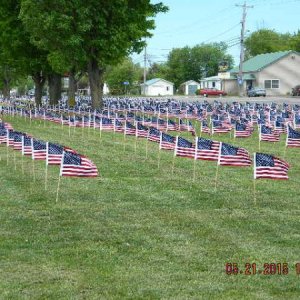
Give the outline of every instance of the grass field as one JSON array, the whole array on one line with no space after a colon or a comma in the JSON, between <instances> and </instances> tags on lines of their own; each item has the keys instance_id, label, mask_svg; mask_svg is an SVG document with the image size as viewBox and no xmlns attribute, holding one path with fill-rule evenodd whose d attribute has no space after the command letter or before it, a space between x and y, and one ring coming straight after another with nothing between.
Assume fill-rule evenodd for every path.
<instances>
[{"instance_id":1,"label":"grass field","mask_svg":"<svg viewBox=\"0 0 300 300\"><path fill-rule=\"evenodd\" d=\"M24 174L22 170L21 153L9 149L7 162L7 147L0 145L0 176L1 198L0 256L1 260L0 287L0 299L300 299L300 277L296 274L295 263L300 262L299 240L300 236L300 199L299 192L300 172L299 149L287 149L286 159L291 165L289 181L257 180L256 185L257 192L256 203L253 196L253 168L219 167L218 191L214 193L215 162L196 161L196 179L193 183L193 159L175 158L174 174L172 174L173 153L162 151L160 157L160 168L158 169L158 144L148 142L148 158L146 159L146 140L139 139L135 150L135 137L127 137L125 151L123 134L103 132L100 140L99 131L78 128L69 135L68 127L63 127L48 122L44 123L5 116L4 120L10 122L16 130L30 133L35 137L69 146L86 155L97 165L102 175L101 179L62 178L58 203L55 202L59 168L55 166L49 166L47 192L44 187L45 171L45 162L35 162L35 182L33 181L32 162L28 157L23 160ZM243 275L227 275L224 268L227 262L236 263L244 272L246 263L257 263L257 270L263 270L264 263L288 263L289 271L288 275ZM257 130L252 138L235 140L227 134L213 137L218 140L244 147L252 153L258 150ZM278 144L262 142L260 151L284 157L284 135Z\"/></svg>"}]
</instances>

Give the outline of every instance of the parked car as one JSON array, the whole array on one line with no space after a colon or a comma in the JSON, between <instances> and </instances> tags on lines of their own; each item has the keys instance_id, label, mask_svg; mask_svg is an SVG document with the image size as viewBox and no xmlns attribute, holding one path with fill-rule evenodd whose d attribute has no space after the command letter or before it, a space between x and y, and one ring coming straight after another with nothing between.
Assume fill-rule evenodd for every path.
<instances>
[{"instance_id":1,"label":"parked car","mask_svg":"<svg viewBox=\"0 0 300 300\"><path fill-rule=\"evenodd\" d=\"M292 96L300 96L300 85L296 85L293 89L292 87Z\"/></svg>"},{"instance_id":2,"label":"parked car","mask_svg":"<svg viewBox=\"0 0 300 300\"><path fill-rule=\"evenodd\" d=\"M213 96L221 96L219 95L223 96L227 95L227 93L221 90L220 90L213 88L207 88L205 89L201 89L198 91L198 95L203 95L204 97Z\"/></svg>"},{"instance_id":3,"label":"parked car","mask_svg":"<svg viewBox=\"0 0 300 300\"><path fill-rule=\"evenodd\" d=\"M265 97L266 95L266 89L258 87L255 87L247 91L248 98L249 97L257 97L261 96Z\"/></svg>"}]
</instances>

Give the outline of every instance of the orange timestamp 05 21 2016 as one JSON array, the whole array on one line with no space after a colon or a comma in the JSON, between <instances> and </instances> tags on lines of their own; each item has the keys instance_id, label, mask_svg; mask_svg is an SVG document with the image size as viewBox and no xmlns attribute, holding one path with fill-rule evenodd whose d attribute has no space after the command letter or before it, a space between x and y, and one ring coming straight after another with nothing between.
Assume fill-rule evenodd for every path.
<instances>
[{"instance_id":1,"label":"orange timestamp 05 21 2016","mask_svg":"<svg viewBox=\"0 0 300 300\"><path fill-rule=\"evenodd\" d=\"M266 275L288 275L290 271L291 271L288 263L280 263L276 262L272 263L264 263L258 266L256 263L246 263L241 266L237 263L227 262L225 265L225 273L228 275L236 275L240 274L245 275L255 275L259 274ZM296 275L300 275L300 262L298 262L294 265L295 267L295 271L293 271Z\"/></svg>"}]
</instances>

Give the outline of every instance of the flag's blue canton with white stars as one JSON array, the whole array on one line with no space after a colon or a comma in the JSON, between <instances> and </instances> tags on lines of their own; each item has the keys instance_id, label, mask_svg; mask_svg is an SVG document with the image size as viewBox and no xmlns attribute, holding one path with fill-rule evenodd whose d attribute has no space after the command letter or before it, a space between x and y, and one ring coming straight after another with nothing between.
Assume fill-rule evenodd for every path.
<instances>
[{"instance_id":1,"label":"flag's blue canton with white stars","mask_svg":"<svg viewBox=\"0 0 300 300\"><path fill-rule=\"evenodd\" d=\"M24 146L31 146L31 138L27 136L24 136L23 143Z\"/></svg>"},{"instance_id":2,"label":"flag's blue canton with white stars","mask_svg":"<svg viewBox=\"0 0 300 300\"><path fill-rule=\"evenodd\" d=\"M36 150L42 150L46 149L46 143L43 141L37 140L33 140L33 149Z\"/></svg>"},{"instance_id":3,"label":"flag's blue canton with white stars","mask_svg":"<svg viewBox=\"0 0 300 300\"><path fill-rule=\"evenodd\" d=\"M185 139L181 137L178 137L178 147L191 148L192 148L192 143Z\"/></svg>"},{"instance_id":4,"label":"flag's blue canton with white stars","mask_svg":"<svg viewBox=\"0 0 300 300\"><path fill-rule=\"evenodd\" d=\"M208 125L207 120L203 120L202 123L203 128L204 127L208 127Z\"/></svg>"},{"instance_id":5,"label":"flag's blue canton with white stars","mask_svg":"<svg viewBox=\"0 0 300 300\"><path fill-rule=\"evenodd\" d=\"M265 154L261 153L256 153L256 166L258 167L263 166L270 167L274 167L274 160L272 155Z\"/></svg>"},{"instance_id":6,"label":"flag's blue canton with white stars","mask_svg":"<svg viewBox=\"0 0 300 300\"><path fill-rule=\"evenodd\" d=\"M209 150L213 149L212 148L213 141L208 139L202 138L198 138L198 144L197 146L199 150L205 150L203 149Z\"/></svg>"},{"instance_id":7,"label":"flag's blue canton with white stars","mask_svg":"<svg viewBox=\"0 0 300 300\"><path fill-rule=\"evenodd\" d=\"M64 155L63 160L63 164L66 165L76 165L80 166L81 164L81 159L80 155L73 153L69 152L65 152Z\"/></svg>"},{"instance_id":8,"label":"flag's blue canton with white stars","mask_svg":"<svg viewBox=\"0 0 300 300\"><path fill-rule=\"evenodd\" d=\"M300 124L300 115L295 115L295 124Z\"/></svg>"},{"instance_id":9,"label":"flag's blue canton with white stars","mask_svg":"<svg viewBox=\"0 0 300 300\"><path fill-rule=\"evenodd\" d=\"M9 140L10 139L14 139L15 133L15 131L11 130L9 130L8 135Z\"/></svg>"},{"instance_id":10,"label":"flag's blue canton with white stars","mask_svg":"<svg viewBox=\"0 0 300 300\"><path fill-rule=\"evenodd\" d=\"M51 143L48 143L48 153L51 154L63 154L63 147L59 145Z\"/></svg>"},{"instance_id":11,"label":"flag's blue canton with white stars","mask_svg":"<svg viewBox=\"0 0 300 300\"><path fill-rule=\"evenodd\" d=\"M147 131L148 129L148 128L140 123L137 123L137 126L138 130L142 130Z\"/></svg>"},{"instance_id":12,"label":"flag's blue canton with white stars","mask_svg":"<svg viewBox=\"0 0 300 300\"><path fill-rule=\"evenodd\" d=\"M238 148L228 144L224 143L222 143L221 154L222 155L230 155L232 156L237 155Z\"/></svg>"},{"instance_id":13,"label":"flag's blue canton with white stars","mask_svg":"<svg viewBox=\"0 0 300 300\"><path fill-rule=\"evenodd\" d=\"M119 120L115 119L115 125L118 126L122 127L123 126L121 122Z\"/></svg>"},{"instance_id":14,"label":"flag's blue canton with white stars","mask_svg":"<svg viewBox=\"0 0 300 300\"><path fill-rule=\"evenodd\" d=\"M300 132L295 130L289 126L288 137L289 138L296 139L300 139Z\"/></svg>"},{"instance_id":15,"label":"flag's blue canton with white stars","mask_svg":"<svg viewBox=\"0 0 300 300\"><path fill-rule=\"evenodd\" d=\"M246 129L246 125L241 123L236 123L236 131L245 131Z\"/></svg>"},{"instance_id":16,"label":"flag's blue canton with white stars","mask_svg":"<svg viewBox=\"0 0 300 300\"><path fill-rule=\"evenodd\" d=\"M155 136L160 136L160 131L156 128L154 127L150 127L149 134Z\"/></svg>"},{"instance_id":17,"label":"flag's blue canton with white stars","mask_svg":"<svg viewBox=\"0 0 300 300\"><path fill-rule=\"evenodd\" d=\"M222 125L221 121L213 121L213 127L221 127Z\"/></svg>"},{"instance_id":18,"label":"flag's blue canton with white stars","mask_svg":"<svg viewBox=\"0 0 300 300\"><path fill-rule=\"evenodd\" d=\"M0 129L0 136L6 136L7 134L7 129L1 128Z\"/></svg>"},{"instance_id":19,"label":"flag's blue canton with white stars","mask_svg":"<svg viewBox=\"0 0 300 300\"><path fill-rule=\"evenodd\" d=\"M131 123L127 121L126 124L126 128L133 129L135 129L135 126Z\"/></svg>"},{"instance_id":20,"label":"flag's blue canton with white stars","mask_svg":"<svg viewBox=\"0 0 300 300\"><path fill-rule=\"evenodd\" d=\"M275 123L275 127L280 128L284 128L285 127L283 123L277 120Z\"/></svg>"},{"instance_id":21,"label":"flag's blue canton with white stars","mask_svg":"<svg viewBox=\"0 0 300 300\"><path fill-rule=\"evenodd\" d=\"M162 133L162 141L171 143L175 143L176 137L169 135L163 132Z\"/></svg>"},{"instance_id":22,"label":"flag's blue canton with white stars","mask_svg":"<svg viewBox=\"0 0 300 300\"><path fill-rule=\"evenodd\" d=\"M14 141L17 142L21 142L22 141L22 137L24 134L20 132L15 132L14 137Z\"/></svg>"},{"instance_id":23,"label":"flag's blue canton with white stars","mask_svg":"<svg viewBox=\"0 0 300 300\"><path fill-rule=\"evenodd\" d=\"M272 128L268 127L264 125L262 125L261 128L261 133L266 134L272 134Z\"/></svg>"},{"instance_id":24,"label":"flag's blue canton with white stars","mask_svg":"<svg viewBox=\"0 0 300 300\"><path fill-rule=\"evenodd\" d=\"M113 124L112 119L106 118L102 118L102 122L103 126L105 124L109 125L107 124Z\"/></svg>"}]
</instances>

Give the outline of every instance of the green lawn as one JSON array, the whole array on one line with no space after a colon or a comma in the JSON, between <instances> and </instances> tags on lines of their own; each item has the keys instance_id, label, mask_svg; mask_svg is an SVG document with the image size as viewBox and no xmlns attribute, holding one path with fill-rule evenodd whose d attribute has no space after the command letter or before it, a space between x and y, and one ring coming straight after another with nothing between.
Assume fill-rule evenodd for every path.
<instances>
[{"instance_id":1,"label":"green lawn","mask_svg":"<svg viewBox=\"0 0 300 300\"><path fill-rule=\"evenodd\" d=\"M295 263L300 261L299 239L300 235L300 198L299 193L300 171L299 149L287 149L286 159L291 165L289 181L257 180L256 185L257 192L256 203L253 196L253 168L220 167L217 192L213 191L217 163L201 161L196 161L196 179L193 183L193 159L175 158L174 174L172 174L173 152L162 151L160 157L160 168L158 169L158 144L148 142L148 158L146 158L146 140L138 139L135 153L135 137L126 137L125 151L123 134L103 132L100 140L99 131L78 128L69 135L68 127L37 121L32 122L16 117L12 118L5 116L4 120L11 123L15 130L27 132L37 138L60 143L88 156L99 168L102 178L62 178L59 193L59 201L55 203L59 167L48 166L48 188L45 192L45 162L35 162L35 182L32 171L33 165L31 159L23 157L23 174L21 153L0 145L0 182L1 198L0 257L1 261L0 284L0 299L298 299L300 294L300 276L296 274ZM256 263L259 270L263 270L264 263L289 263L289 275L226 275L225 270L226 262L238 263L240 269L245 270L245 263ZM235 140L227 134L213 137L219 140L244 147L252 153L258 150L258 137L256 131L252 138ZM260 151L284 157L284 136L281 141L277 144L262 142ZM193 138L189 133L186 137Z\"/></svg>"}]
</instances>

